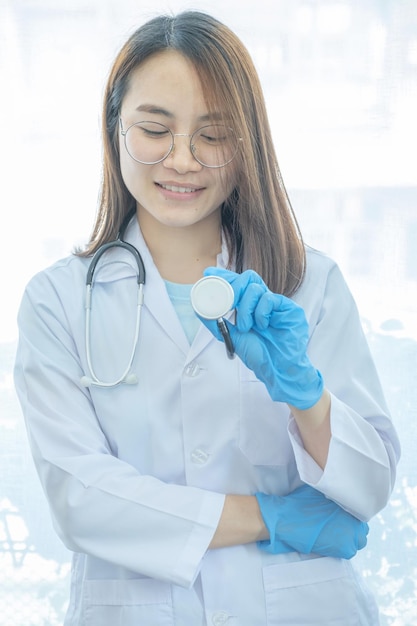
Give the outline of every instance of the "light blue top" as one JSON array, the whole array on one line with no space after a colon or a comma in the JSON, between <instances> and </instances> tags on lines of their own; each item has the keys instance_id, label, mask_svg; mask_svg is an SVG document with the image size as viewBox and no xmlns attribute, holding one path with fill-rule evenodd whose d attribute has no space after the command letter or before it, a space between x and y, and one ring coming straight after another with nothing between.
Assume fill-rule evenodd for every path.
<instances>
[{"instance_id":1,"label":"light blue top","mask_svg":"<svg viewBox=\"0 0 417 626\"><path fill-rule=\"evenodd\" d=\"M168 294L179 318L190 345L193 341L196 334L201 323L196 314L191 304L190 293L193 285L187 284L181 284L165 281Z\"/></svg>"}]
</instances>

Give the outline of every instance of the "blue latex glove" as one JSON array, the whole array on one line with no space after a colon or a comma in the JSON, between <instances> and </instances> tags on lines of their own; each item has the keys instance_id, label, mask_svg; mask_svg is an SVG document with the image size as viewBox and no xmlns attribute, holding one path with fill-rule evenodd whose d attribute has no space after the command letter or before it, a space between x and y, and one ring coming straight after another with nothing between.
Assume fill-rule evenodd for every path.
<instances>
[{"instance_id":1,"label":"blue latex glove","mask_svg":"<svg viewBox=\"0 0 417 626\"><path fill-rule=\"evenodd\" d=\"M270 541L264 541L258 542L258 546L264 551L275 554L295 551L306 554L314 553L319 555L349 559L367 544L368 525L354 517L318 491L305 484L286 496L276 496L257 493L256 495L262 516L270 534Z\"/></svg>"},{"instance_id":2,"label":"blue latex glove","mask_svg":"<svg viewBox=\"0 0 417 626\"><path fill-rule=\"evenodd\" d=\"M306 353L309 336L308 326L303 309L287 297L271 293L259 275L250 270L239 274L223 269L211 267L205 270L204 274L220 276L230 283L234 291L235 297L233 306L236 310L236 326L226 321L236 353L246 365L266 387L272 400L286 403L300 409L307 409L314 405L321 397L323 390L323 382L320 372L313 367ZM199 318L218 339L223 340L216 321Z\"/></svg>"}]
</instances>

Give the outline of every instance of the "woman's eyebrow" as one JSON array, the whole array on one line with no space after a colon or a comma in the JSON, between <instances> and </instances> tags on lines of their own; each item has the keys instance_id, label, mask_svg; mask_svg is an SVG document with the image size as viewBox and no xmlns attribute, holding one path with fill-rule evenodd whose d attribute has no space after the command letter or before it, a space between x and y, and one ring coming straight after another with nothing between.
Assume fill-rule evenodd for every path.
<instances>
[{"instance_id":1,"label":"woman's eyebrow","mask_svg":"<svg viewBox=\"0 0 417 626\"><path fill-rule=\"evenodd\" d=\"M175 116L173 113L158 105L154 104L145 104L147 103L137 106L135 111L149 113L158 115L162 115L169 119L173 119ZM198 122L207 122L220 121L224 119L224 114L217 112L212 112L201 115L197 119Z\"/></svg>"},{"instance_id":2,"label":"woman's eyebrow","mask_svg":"<svg viewBox=\"0 0 417 626\"><path fill-rule=\"evenodd\" d=\"M211 122L220 121L224 120L226 116L223 113L219 112L212 112L198 117L198 121L201 122Z\"/></svg>"},{"instance_id":3,"label":"woman's eyebrow","mask_svg":"<svg viewBox=\"0 0 417 626\"><path fill-rule=\"evenodd\" d=\"M168 118L172 118L174 117L173 113L172 113L161 107L157 105L151 104L143 104L138 106L136 109L139 112L145 112L149 113L162 115Z\"/></svg>"}]
</instances>

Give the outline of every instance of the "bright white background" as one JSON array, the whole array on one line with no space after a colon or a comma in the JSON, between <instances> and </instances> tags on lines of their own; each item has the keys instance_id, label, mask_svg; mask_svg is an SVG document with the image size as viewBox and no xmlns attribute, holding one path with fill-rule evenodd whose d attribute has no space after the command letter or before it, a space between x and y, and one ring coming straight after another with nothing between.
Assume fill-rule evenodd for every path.
<instances>
[{"instance_id":1,"label":"bright white background","mask_svg":"<svg viewBox=\"0 0 417 626\"><path fill-rule=\"evenodd\" d=\"M392 503L372 522L368 549L357 559L380 603L382 626L415 626L417 622L417 464L415 458L417 431L417 190L416 160L417 130L417 3L412 0L213 0L188 2L161 0L0 0L0 232L1 320L0 329L0 625L5 626L55 626L61 624L67 599L69 555L56 540L32 465L11 374L17 335L15 319L22 290L33 273L63 256L88 237L96 209L100 172L99 123L102 91L109 66L120 45L139 24L161 11L196 8L208 11L231 26L247 44L261 75L282 171L306 241L334 257L341 266L359 306L404 451Z\"/></svg>"}]
</instances>

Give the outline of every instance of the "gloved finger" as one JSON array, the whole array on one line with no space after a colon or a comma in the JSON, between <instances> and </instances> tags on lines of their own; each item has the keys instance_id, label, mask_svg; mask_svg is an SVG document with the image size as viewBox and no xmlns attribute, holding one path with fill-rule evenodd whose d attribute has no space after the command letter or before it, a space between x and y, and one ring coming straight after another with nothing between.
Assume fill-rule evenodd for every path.
<instances>
[{"instance_id":1,"label":"gloved finger","mask_svg":"<svg viewBox=\"0 0 417 626\"><path fill-rule=\"evenodd\" d=\"M261 277L257 273L252 270L247 270L240 274L222 268L214 267L207 267L203 272L205 276L213 275L214 276L218 276L228 281L231 285L234 291L235 297L233 306L236 307L239 303L249 284L254 284L261 285L264 291L267 291L268 289Z\"/></svg>"},{"instance_id":2,"label":"gloved finger","mask_svg":"<svg viewBox=\"0 0 417 626\"><path fill-rule=\"evenodd\" d=\"M260 301L266 293L263 285L256 283L248 283L245 289L242 293L240 300L236 306L237 315L236 316L236 326L240 332L248 332L255 325L255 318L254 316Z\"/></svg>"},{"instance_id":3,"label":"gloved finger","mask_svg":"<svg viewBox=\"0 0 417 626\"><path fill-rule=\"evenodd\" d=\"M203 274L205 276L218 276L226 280L231 284L240 274L224 268L213 266L209 266L204 269Z\"/></svg>"},{"instance_id":4,"label":"gloved finger","mask_svg":"<svg viewBox=\"0 0 417 626\"><path fill-rule=\"evenodd\" d=\"M298 328L308 331L308 325L304 309L287 297L281 295L276 297L281 299L277 301L276 299L274 308L270 316L270 326L274 328Z\"/></svg>"},{"instance_id":5,"label":"gloved finger","mask_svg":"<svg viewBox=\"0 0 417 626\"><path fill-rule=\"evenodd\" d=\"M367 544L367 536L369 532L369 527L367 523L363 522L361 525L358 535L358 539L357 544L358 550L360 550L364 548Z\"/></svg>"},{"instance_id":6,"label":"gloved finger","mask_svg":"<svg viewBox=\"0 0 417 626\"><path fill-rule=\"evenodd\" d=\"M295 551L293 547L290 546L276 537L268 541L266 540L257 542L258 548L263 551L272 554L281 554L293 552Z\"/></svg>"},{"instance_id":7,"label":"gloved finger","mask_svg":"<svg viewBox=\"0 0 417 626\"><path fill-rule=\"evenodd\" d=\"M279 496L269 495L259 492L255 494L257 499L261 514L271 539L258 542L258 547L262 550L274 554L293 552L294 548L283 541L281 539L276 533L276 515L282 503L282 498Z\"/></svg>"},{"instance_id":8,"label":"gloved finger","mask_svg":"<svg viewBox=\"0 0 417 626\"><path fill-rule=\"evenodd\" d=\"M255 323L258 329L263 330L267 329L270 325L273 313L277 313L280 311L282 302L283 296L268 291L263 293L261 298L259 300L255 311L254 312L254 317ZM278 315L273 318L275 321L281 319Z\"/></svg>"}]
</instances>

